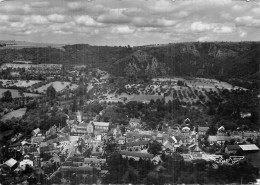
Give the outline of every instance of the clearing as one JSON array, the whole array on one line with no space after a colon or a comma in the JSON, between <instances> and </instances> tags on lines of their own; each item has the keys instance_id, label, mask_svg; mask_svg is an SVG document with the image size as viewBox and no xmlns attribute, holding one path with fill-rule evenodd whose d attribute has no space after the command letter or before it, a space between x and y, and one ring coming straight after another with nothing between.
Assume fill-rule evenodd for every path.
<instances>
[{"instance_id":1,"label":"clearing","mask_svg":"<svg viewBox=\"0 0 260 185\"><path fill-rule=\"evenodd\" d=\"M19 95L19 91L14 89L1 89L0 87L0 98L2 98L3 93L9 90L11 92L12 96L12 98L17 98L22 96ZM24 96L27 97L39 97L43 95L31 93L24 93Z\"/></svg>"},{"instance_id":2,"label":"clearing","mask_svg":"<svg viewBox=\"0 0 260 185\"><path fill-rule=\"evenodd\" d=\"M18 109L8 113L4 115L1 119L1 121L5 121L12 118L13 117L18 118L23 116L26 112L27 108L20 108L22 109Z\"/></svg>"},{"instance_id":3,"label":"clearing","mask_svg":"<svg viewBox=\"0 0 260 185\"><path fill-rule=\"evenodd\" d=\"M65 90L65 88L70 88L68 89L74 90L79 87L77 86L79 85L73 84L71 86L71 82L67 82L55 81L56 82L52 82L40 87L36 89L34 90L36 90L40 93L46 92L47 88L52 85L58 93L59 92Z\"/></svg>"}]
</instances>

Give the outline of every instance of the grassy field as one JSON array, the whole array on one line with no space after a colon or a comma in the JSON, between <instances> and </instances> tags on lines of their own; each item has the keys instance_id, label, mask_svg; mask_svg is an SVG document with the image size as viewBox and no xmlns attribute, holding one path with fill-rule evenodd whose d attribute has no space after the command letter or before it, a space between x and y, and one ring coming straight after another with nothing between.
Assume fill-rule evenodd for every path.
<instances>
[{"instance_id":1,"label":"grassy field","mask_svg":"<svg viewBox=\"0 0 260 185\"><path fill-rule=\"evenodd\" d=\"M33 85L34 84L41 82L42 81L35 80L31 80L27 82L28 81L22 80L17 80L17 82L13 80L0 80L1 83L2 81L2 85L5 86L10 86L25 87L29 87Z\"/></svg>"},{"instance_id":2,"label":"grassy field","mask_svg":"<svg viewBox=\"0 0 260 185\"><path fill-rule=\"evenodd\" d=\"M13 99L14 98L21 97L19 94L18 90L10 89L1 89L0 87L0 98L2 98L3 93L9 90L12 94ZM24 93L24 96L27 97L38 97L42 96L42 95L30 93Z\"/></svg>"},{"instance_id":3,"label":"grassy field","mask_svg":"<svg viewBox=\"0 0 260 185\"><path fill-rule=\"evenodd\" d=\"M73 89L75 89L79 86L75 84L74 83L71 87L70 84L70 82L66 82L54 81L56 82L52 82L45 85L41 87L40 87L37 89L35 89L39 91L38 92L42 93L46 91L48 87L52 85L55 89L58 92L64 90L68 85L69 89L75 90Z\"/></svg>"},{"instance_id":4,"label":"grassy field","mask_svg":"<svg viewBox=\"0 0 260 185\"><path fill-rule=\"evenodd\" d=\"M13 117L18 118L23 116L26 112L27 108L22 108L17 110L16 110L8 113L4 115L1 119L1 121L5 121L12 118Z\"/></svg>"}]
</instances>

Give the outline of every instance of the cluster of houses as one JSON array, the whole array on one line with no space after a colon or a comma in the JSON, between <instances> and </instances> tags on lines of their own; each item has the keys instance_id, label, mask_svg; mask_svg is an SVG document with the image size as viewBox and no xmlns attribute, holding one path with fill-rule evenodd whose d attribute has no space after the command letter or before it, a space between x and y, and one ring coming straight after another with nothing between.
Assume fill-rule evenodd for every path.
<instances>
[{"instance_id":1,"label":"cluster of houses","mask_svg":"<svg viewBox=\"0 0 260 185\"><path fill-rule=\"evenodd\" d=\"M184 120L184 126L176 125L170 126L165 122L156 130L144 130L145 124L140 118L133 118L129 120L129 124L125 128L125 133L122 132L121 126L117 125L112 125L108 122L101 122L93 121L87 122L83 120L81 114L78 114L76 120L70 120L68 116L66 128L61 129L54 126L48 130L45 134L42 134L40 129L33 130L31 139L13 144L10 147L21 152L23 156L21 161L17 161L12 158L4 162L0 167L2 175L8 169L18 172L24 170L27 165L41 168L52 165L58 167L54 173L47 176L50 181L57 173L61 172L65 179L67 173L75 172L83 179L84 172L88 171L88 178L98 177L100 172L107 171L106 160L104 156L106 153L105 148L107 143L116 143L117 149L123 158L138 160L140 159L152 161L155 165L161 161L160 155L154 155L148 152L149 146L155 142L160 143L162 149L160 154L170 155L174 152L180 152L186 162L198 159L204 159L203 153L199 145L198 138L204 137L210 127L199 127L197 132L189 127L189 119ZM208 141L210 145L217 144L221 145L225 142L235 138L237 142L238 139L245 140L249 138L255 140L259 137L259 133L253 132L246 132L229 135L225 135L221 128L216 136L208 136ZM226 145L225 152L228 154L236 154L239 150L244 155L254 155L259 152L259 148L253 144L240 144ZM19 140L19 133L13 141ZM45 155L50 156L46 158L42 157Z\"/></svg>"}]
</instances>

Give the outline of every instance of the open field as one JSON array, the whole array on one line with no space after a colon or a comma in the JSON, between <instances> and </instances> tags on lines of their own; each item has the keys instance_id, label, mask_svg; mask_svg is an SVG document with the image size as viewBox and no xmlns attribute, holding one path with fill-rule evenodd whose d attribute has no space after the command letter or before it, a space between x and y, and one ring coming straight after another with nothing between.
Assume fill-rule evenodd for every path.
<instances>
[{"instance_id":1,"label":"open field","mask_svg":"<svg viewBox=\"0 0 260 185\"><path fill-rule=\"evenodd\" d=\"M7 87L10 86L24 87L28 88L27 87L33 86L32 85L40 82L42 81L36 80L28 80L30 81L22 80L4 80L0 79L0 82L2 82L2 85Z\"/></svg>"},{"instance_id":2,"label":"open field","mask_svg":"<svg viewBox=\"0 0 260 185\"><path fill-rule=\"evenodd\" d=\"M27 108L22 108L17 110L16 110L8 113L4 115L1 119L1 121L5 121L12 118L13 117L18 118L23 116L26 112Z\"/></svg>"},{"instance_id":3,"label":"open field","mask_svg":"<svg viewBox=\"0 0 260 185\"><path fill-rule=\"evenodd\" d=\"M246 89L231 85L231 84L213 79L197 78L186 78L179 77L175 78L154 78L150 83L146 84L133 83L129 84L125 84L123 88L113 86L113 84L105 83L88 87L88 92L93 90L93 94L99 101L116 102L124 102L135 101L148 103L152 99L156 100L165 97L165 102L176 99L180 100L184 104L190 104L197 105L200 103L204 104L208 101L210 101L214 98L222 99L221 92L222 90L226 89L230 91L233 89L239 89L246 90ZM182 81L182 85L177 85L178 81Z\"/></svg>"},{"instance_id":4,"label":"open field","mask_svg":"<svg viewBox=\"0 0 260 185\"><path fill-rule=\"evenodd\" d=\"M10 89L1 89L0 87L0 98L2 98L3 93L9 90L12 94L12 97L15 98L21 97L19 94L18 90ZM24 93L24 96L27 97L39 97L43 95L31 93Z\"/></svg>"},{"instance_id":5,"label":"open field","mask_svg":"<svg viewBox=\"0 0 260 185\"><path fill-rule=\"evenodd\" d=\"M34 89L41 93L45 92L46 91L48 87L52 85L55 89L57 92L62 91L68 86L69 89L73 90L79 87L77 86L79 85L73 84L70 86L71 83L70 82L66 82L54 81L56 82L52 82L47 84L43 86L38 88L39 89Z\"/></svg>"},{"instance_id":6,"label":"open field","mask_svg":"<svg viewBox=\"0 0 260 185\"><path fill-rule=\"evenodd\" d=\"M132 98L128 100L128 102L131 101L141 102L148 103L153 99L155 102L157 99L161 99L159 100L163 99L163 96L151 95L137 95Z\"/></svg>"}]
</instances>

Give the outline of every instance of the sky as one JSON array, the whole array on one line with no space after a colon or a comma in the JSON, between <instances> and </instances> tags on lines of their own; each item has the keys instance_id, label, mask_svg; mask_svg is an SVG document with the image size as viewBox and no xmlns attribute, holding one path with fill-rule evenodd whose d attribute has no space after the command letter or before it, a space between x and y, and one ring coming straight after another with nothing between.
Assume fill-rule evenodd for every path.
<instances>
[{"instance_id":1,"label":"sky","mask_svg":"<svg viewBox=\"0 0 260 185\"><path fill-rule=\"evenodd\" d=\"M8 0L4 1L0 0L0 40L14 40L47 43L72 44L79 43L84 43L94 45L119 45L124 46L129 45L134 46L152 44L163 44L180 42L232 41L260 41L260 0L256 0L249 2L242 0L135 0Z\"/></svg>"}]
</instances>

